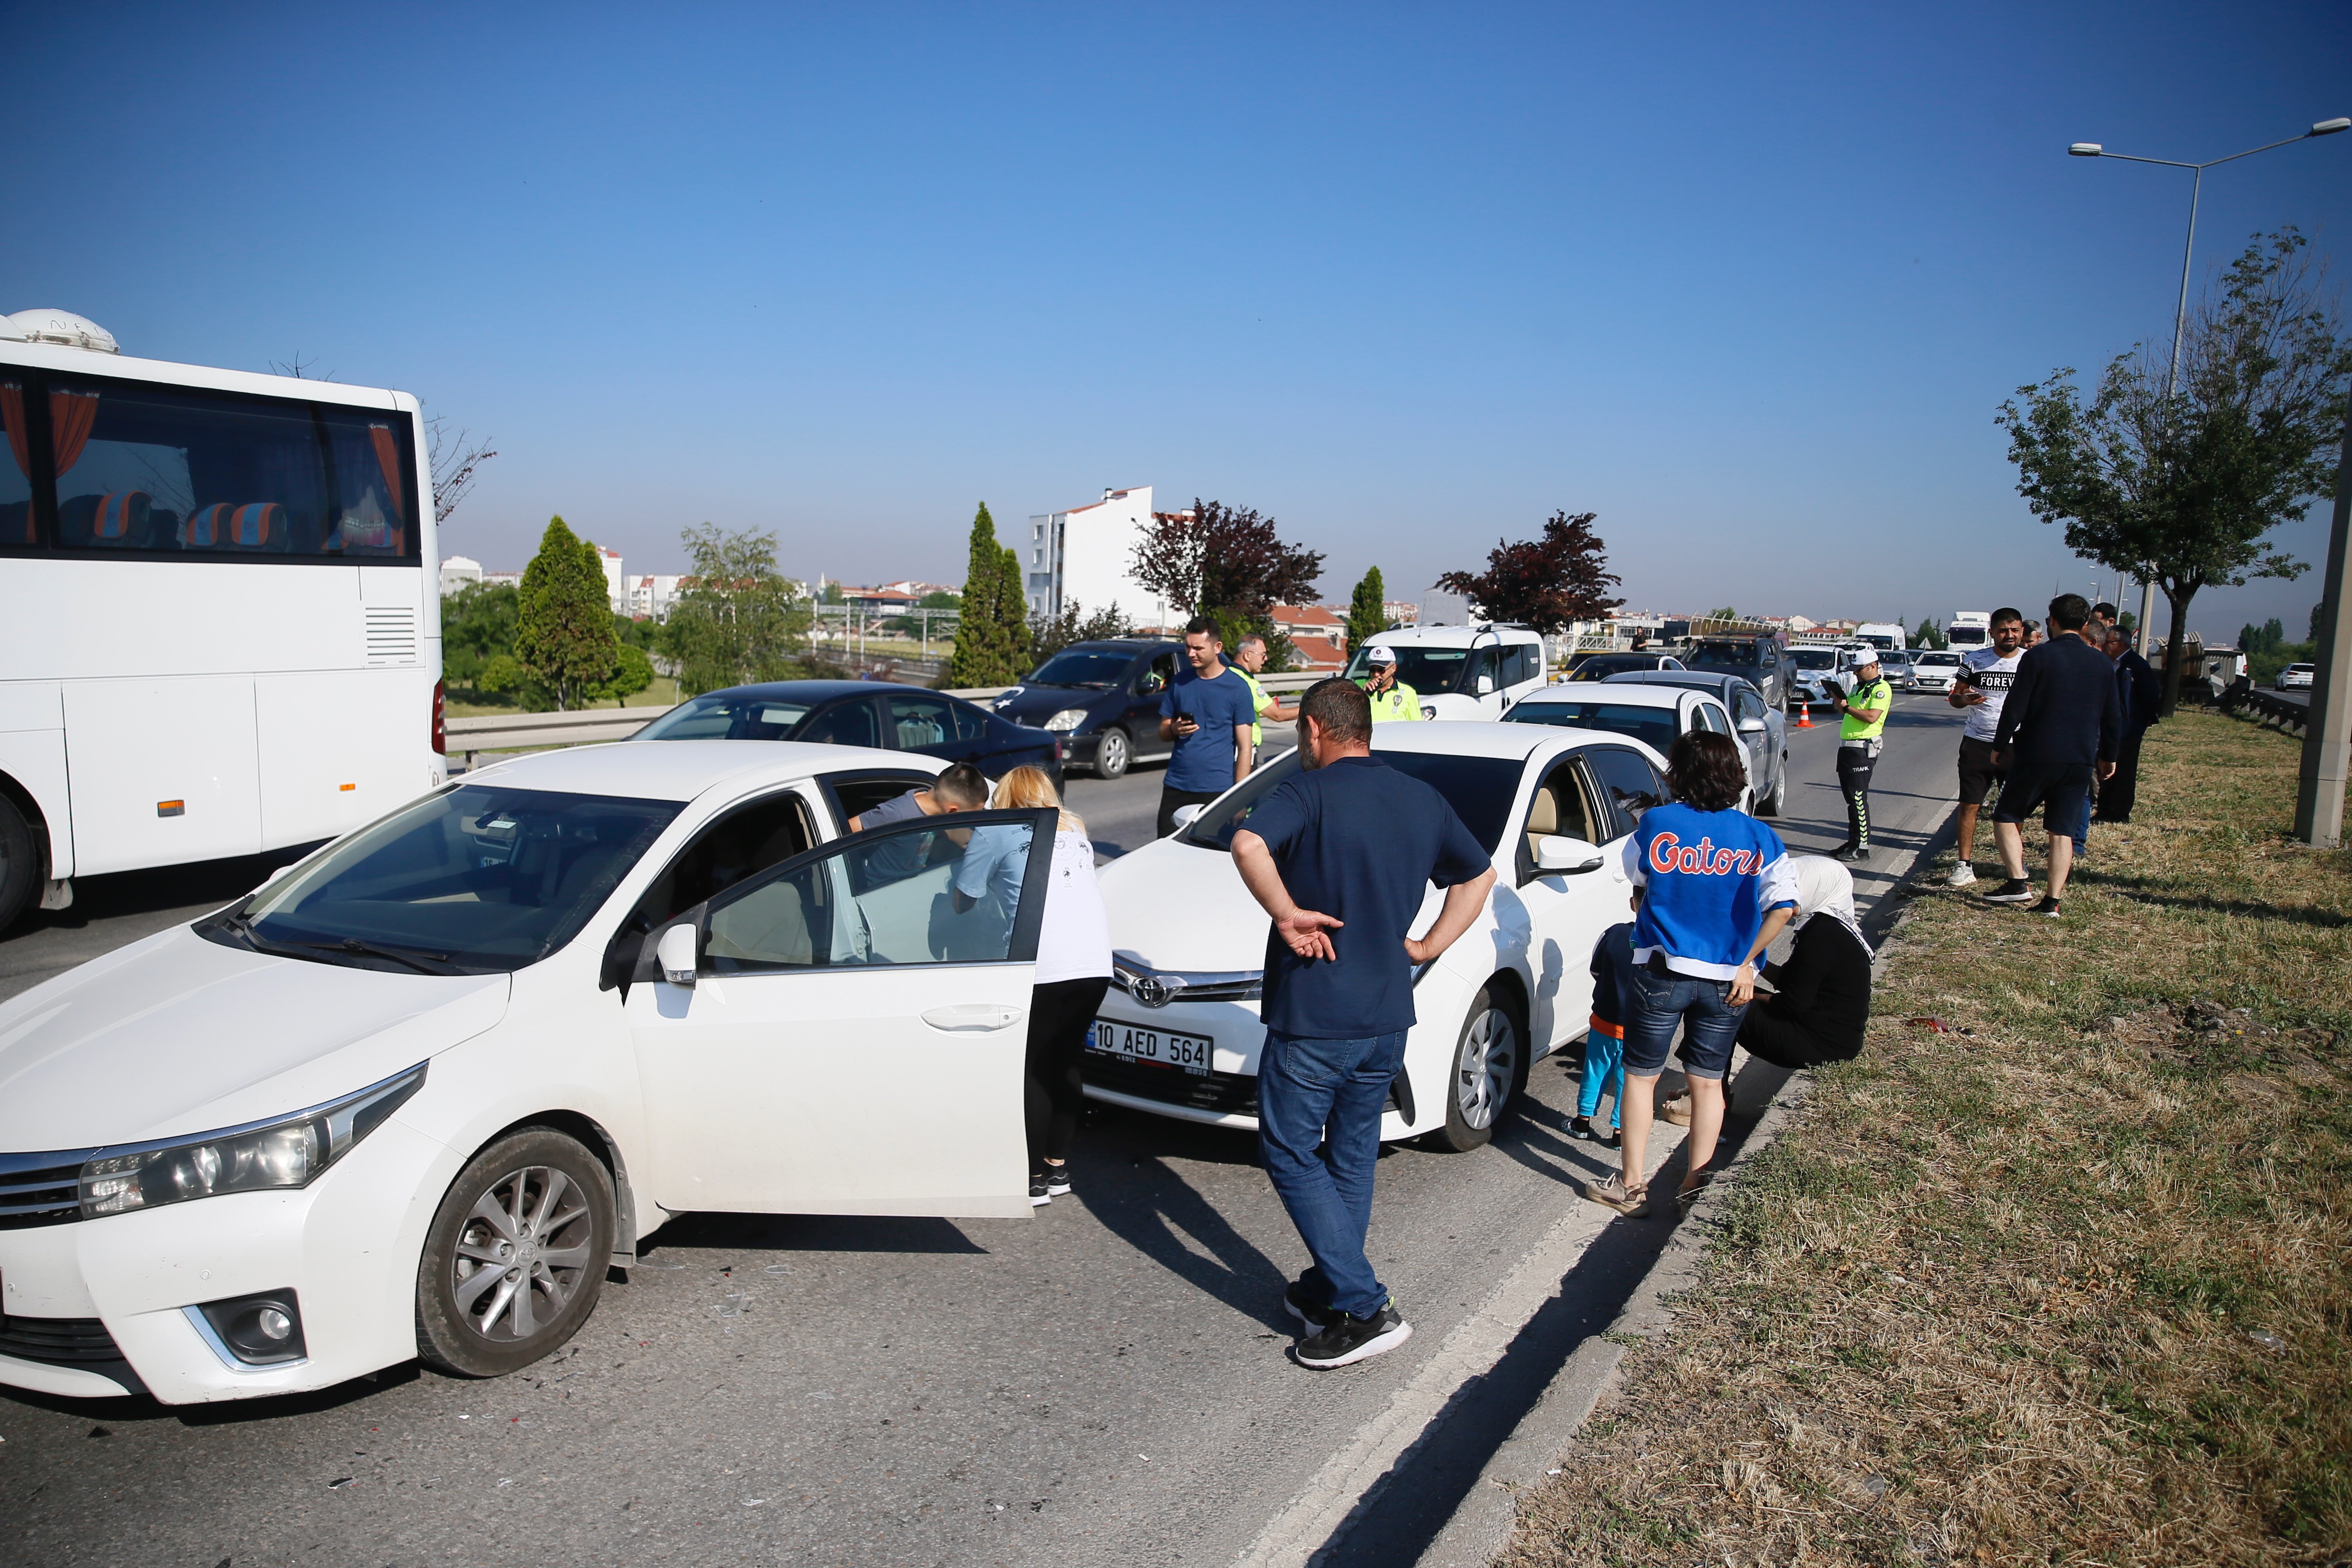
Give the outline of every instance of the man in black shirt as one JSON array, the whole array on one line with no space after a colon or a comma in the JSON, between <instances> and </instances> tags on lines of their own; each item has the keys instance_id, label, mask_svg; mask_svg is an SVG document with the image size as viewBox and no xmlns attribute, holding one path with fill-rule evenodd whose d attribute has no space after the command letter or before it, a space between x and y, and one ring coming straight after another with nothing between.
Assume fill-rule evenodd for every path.
<instances>
[{"instance_id":1,"label":"man in black shirt","mask_svg":"<svg viewBox=\"0 0 2352 1568\"><path fill-rule=\"evenodd\" d=\"M2159 721L2162 686L2149 663L2132 647L2130 637L2118 626L2108 631L2105 651L2115 665L2122 721L2122 733L2114 776L2101 784L2095 820L2105 823L2128 823L2136 800L2137 766L2145 731Z\"/></svg>"},{"instance_id":2,"label":"man in black shirt","mask_svg":"<svg viewBox=\"0 0 2352 1568\"><path fill-rule=\"evenodd\" d=\"M1439 957L1476 919L1496 877L1491 857L1436 790L1371 758L1371 700L1355 683L1336 677L1311 689L1300 703L1297 742L1302 771L1268 793L1232 838L1233 858L1246 887L1273 920L1265 953L1261 1015L1267 1029L1257 1072L1262 1153L1268 1175L1309 1250L1313 1264L1286 1292L1286 1306L1309 1331L1293 1352L1303 1366L1344 1366L1396 1347L1412 1333L1365 1255L1381 1120L1414 1016L1412 970ZM1435 922L1419 941L1407 935L1432 882L1448 890Z\"/></svg>"},{"instance_id":3,"label":"man in black shirt","mask_svg":"<svg viewBox=\"0 0 2352 1568\"><path fill-rule=\"evenodd\" d=\"M2074 840L2086 830L2091 779L2113 774L2122 729L2115 667L2078 636L2089 618L2089 605L2081 595L2067 594L2050 602L2050 624L2061 635L2027 649L2021 660L1994 740L1996 765L2007 769L2007 781L1993 816L1996 840L2009 879L1987 897L1990 902L2023 903L2033 898L2025 876L2021 824L2040 805L2048 842L2048 888L2033 913L2057 919L2072 864Z\"/></svg>"}]
</instances>

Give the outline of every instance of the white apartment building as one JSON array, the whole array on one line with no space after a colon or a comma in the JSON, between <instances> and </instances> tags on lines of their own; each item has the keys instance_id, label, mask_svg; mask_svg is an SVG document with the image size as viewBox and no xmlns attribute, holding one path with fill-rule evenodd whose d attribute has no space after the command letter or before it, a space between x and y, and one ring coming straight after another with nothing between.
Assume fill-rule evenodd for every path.
<instances>
[{"instance_id":1,"label":"white apartment building","mask_svg":"<svg viewBox=\"0 0 2352 1568\"><path fill-rule=\"evenodd\" d=\"M443 559L439 564L439 589L442 595L446 596L468 585L481 583L484 574L479 562L462 556L453 555Z\"/></svg>"},{"instance_id":2,"label":"white apartment building","mask_svg":"<svg viewBox=\"0 0 2352 1568\"><path fill-rule=\"evenodd\" d=\"M1054 616L1073 602L1088 615L1117 605L1132 623L1166 626L1170 610L1165 601L1136 582L1129 573L1133 549L1145 534L1152 517L1152 486L1105 490L1100 500L1066 510L1030 517L1030 536L1019 545L1031 612Z\"/></svg>"},{"instance_id":3,"label":"white apartment building","mask_svg":"<svg viewBox=\"0 0 2352 1568\"><path fill-rule=\"evenodd\" d=\"M597 550L606 582L608 599L612 608L617 614L628 614L629 594L623 568L623 558L620 552L599 546Z\"/></svg>"},{"instance_id":4,"label":"white apartment building","mask_svg":"<svg viewBox=\"0 0 2352 1568\"><path fill-rule=\"evenodd\" d=\"M680 575L640 575L626 579L626 605L623 612L634 617L645 617L658 621L666 619L677 595Z\"/></svg>"}]
</instances>

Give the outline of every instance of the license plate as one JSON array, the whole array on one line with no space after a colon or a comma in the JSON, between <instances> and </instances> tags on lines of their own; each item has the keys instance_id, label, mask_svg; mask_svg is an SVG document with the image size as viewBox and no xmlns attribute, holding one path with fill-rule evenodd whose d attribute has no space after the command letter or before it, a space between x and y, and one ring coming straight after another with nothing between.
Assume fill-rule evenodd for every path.
<instances>
[{"instance_id":1,"label":"license plate","mask_svg":"<svg viewBox=\"0 0 2352 1568\"><path fill-rule=\"evenodd\" d=\"M1137 1061L1176 1067L1197 1075L1208 1075L1213 1066L1213 1041L1209 1038L1135 1026L1111 1020L1098 1019L1091 1027L1087 1043L1089 1048Z\"/></svg>"}]
</instances>

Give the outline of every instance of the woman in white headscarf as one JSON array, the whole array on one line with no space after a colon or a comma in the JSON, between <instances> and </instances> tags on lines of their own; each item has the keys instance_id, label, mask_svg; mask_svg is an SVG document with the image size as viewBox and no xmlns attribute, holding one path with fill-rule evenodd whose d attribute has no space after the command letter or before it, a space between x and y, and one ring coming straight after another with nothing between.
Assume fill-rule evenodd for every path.
<instances>
[{"instance_id":1,"label":"woman in white headscarf","mask_svg":"<svg viewBox=\"0 0 2352 1568\"><path fill-rule=\"evenodd\" d=\"M1774 988L1769 994L1760 990L1743 1018L1738 1040L1752 1056L1790 1069L1853 1058L1861 1050L1869 1016L1872 952L1861 931L1855 910L1852 875L1843 865L1823 856L1791 857L1797 882L1797 914L1784 934L1785 954L1776 942L1762 977Z\"/></svg>"}]
</instances>

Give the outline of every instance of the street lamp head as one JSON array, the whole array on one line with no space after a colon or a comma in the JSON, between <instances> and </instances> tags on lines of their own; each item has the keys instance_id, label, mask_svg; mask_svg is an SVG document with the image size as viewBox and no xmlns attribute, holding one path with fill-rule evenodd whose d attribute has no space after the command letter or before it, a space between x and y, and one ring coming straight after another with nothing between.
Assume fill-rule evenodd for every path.
<instances>
[{"instance_id":1,"label":"street lamp head","mask_svg":"<svg viewBox=\"0 0 2352 1568\"><path fill-rule=\"evenodd\" d=\"M2352 129L2352 118L2339 117L2314 123L2307 134L2313 137L2327 135Z\"/></svg>"},{"instance_id":2,"label":"street lamp head","mask_svg":"<svg viewBox=\"0 0 2352 1568\"><path fill-rule=\"evenodd\" d=\"M2068 152L2070 155L2080 157L2097 157L2103 154L2103 144L2089 142L2078 142L2070 145Z\"/></svg>"}]
</instances>

